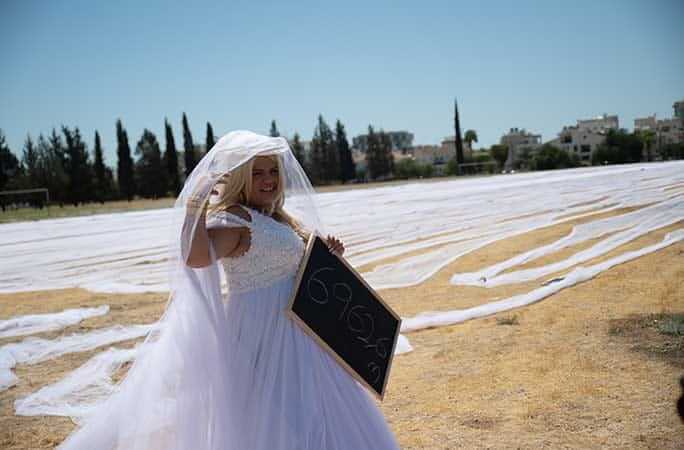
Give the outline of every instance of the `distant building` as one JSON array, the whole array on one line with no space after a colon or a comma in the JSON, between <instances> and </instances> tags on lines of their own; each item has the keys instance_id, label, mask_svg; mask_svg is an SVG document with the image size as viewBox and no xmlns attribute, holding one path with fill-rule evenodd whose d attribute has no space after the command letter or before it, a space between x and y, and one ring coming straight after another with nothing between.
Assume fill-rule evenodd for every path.
<instances>
[{"instance_id":1,"label":"distant building","mask_svg":"<svg viewBox=\"0 0 684 450\"><path fill-rule=\"evenodd\" d=\"M595 118L583 120L577 120L577 125L580 129L598 133L606 133L611 129L615 130L619 130L619 121L617 115L612 115L610 116L604 113L603 115Z\"/></svg>"},{"instance_id":2,"label":"distant building","mask_svg":"<svg viewBox=\"0 0 684 450\"><path fill-rule=\"evenodd\" d=\"M634 131L640 131L648 130L655 133L655 149L659 152L661 148L667 145L684 143L684 100L673 103L674 117L657 120L655 115L644 118L636 118L634 124Z\"/></svg>"},{"instance_id":3,"label":"distant building","mask_svg":"<svg viewBox=\"0 0 684 450\"><path fill-rule=\"evenodd\" d=\"M684 100L680 100L682 101L678 101L673 104L674 113L674 117L677 118L684 119Z\"/></svg>"},{"instance_id":4,"label":"distant building","mask_svg":"<svg viewBox=\"0 0 684 450\"><path fill-rule=\"evenodd\" d=\"M508 146L508 153L507 160L504 165L506 170L510 170L521 150L526 148L533 151L538 149L542 144L542 140L541 135L529 133L525 129L511 128L508 133L503 135L500 139L500 145Z\"/></svg>"},{"instance_id":5,"label":"distant building","mask_svg":"<svg viewBox=\"0 0 684 450\"><path fill-rule=\"evenodd\" d=\"M438 166L446 163L455 155L455 151L454 151L442 146L432 145L419 145L413 147L411 151L416 162L423 165L433 165Z\"/></svg>"},{"instance_id":6,"label":"distant building","mask_svg":"<svg viewBox=\"0 0 684 450\"><path fill-rule=\"evenodd\" d=\"M447 136L442 140L441 145L443 151L447 153L451 152L450 155L451 155L450 159L456 155L456 141L455 136ZM463 146L464 158L468 158L472 156L472 150L468 142L464 141L462 143Z\"/></svg>"},{"instance_id":7,"label":"distant building","mask_svg":"<svg viewBox=\"0 0 684 450\"><path fill-rule=\"evenodd\" d=\"M608 130L619 130L619 121L617 115L609 116L605 114L596 118L584 120L577 120L577 125L573 126L565 126L556 139L548 143L572 154L576 154L583 163L590 163L592 154L598 147L604 143Z\"/></svg>"},{"instance_id":8,"label":"distant building","mask_svg":"<svg viewBox=\"0 0 684 450\"><path fill-rule=\"evenodd\" d=\"M636 118L634 122L634 131L645 131L649 130L655 132L657 128L657 124L656 115L654 115L643 118Z\"/></svg>"},{"instance_id":9,"label":"distant building","mask_svg":"<svg viewBox=\"0 0 684 450\"><path fill-rule=\"evenodd\" d=\"M657 148L659 149L663 146L671 144L679 144L684 143L684 100L673 103L674 116L670 119L657 120L656 138Z\"/></svg>"},{"instance_id":10,"label":"distant building","mask_svg":"<svg viewBox=\"0 0 684 450\"><path fill-rule=\"evenodd\" d=\"M446 167L449 161L454 158L456 154L455 145L455 138L452 136L444 139L440 145L418 145L413 147L410 151L414 160L421 165L429 165L433 166L434 172L437 176L445 173ZM463 143L464 151L464 155L470 155L472 152L466 142Z\"/></svg>"},{"instance_id":11,"label":"distant building","mask_svg":"<svg viewBox=\"0 0 684 450\"><path fill-rule=\"evenodd\" d=\"M654 115L643 118L635 118L634 123L634 132L636 133L649 131L656 135L657 135L657 121L655 113ZM644 145L642 149L642 159L647 161L651 161L653 157L651 152L654 148L654 144L649 144L648 146Z\"/></svg>"},{"instance_id":12,"label":"distant building","mask_svg":"<svg viewBox=\"0 0 684 450\"><path fill-rule=\"evenodd\" d=\"M663 146L673 144L679 144L684 143L684 118L675 117L668 119L662 119L657 121L656 139L657 147L660 148Z\"/></svg>"},{"instance_id":13,"label":"distant building","mask_svg":"<svg viewBox=\"0 0 684 450\"><path fill-rule=\"evenodd\" d=\"M385 132L389 137L391 142L393 151L400 151L405 154L412 147L413 143L414 135L407 131L391 131ZM357 149L364 153L368 150L368 135L364 134L354 137L352 140L352 144L353 148Z\"/></svg>"}]
</instances>

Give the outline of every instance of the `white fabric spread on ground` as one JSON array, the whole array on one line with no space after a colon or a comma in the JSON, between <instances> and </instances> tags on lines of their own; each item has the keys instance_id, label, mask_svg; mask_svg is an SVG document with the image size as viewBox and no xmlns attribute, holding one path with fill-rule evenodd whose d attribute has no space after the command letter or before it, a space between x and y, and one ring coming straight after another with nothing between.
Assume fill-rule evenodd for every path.
<instances>
[{"instance_id":1,"label":"white fabric spread on ground","mask_svg":"<svg viewBox=\"0 0 684 450\"><path fill-rule=\"evenodd\" d=\"M624 253L618 256L594 265L586 267L577 267L562 278L525 294L518 295L502 300L466 309L441 312L426 312L410 318L403 318L401 332L409 332L431 327L447 326L475 318L482 317L535 303L561 290L590 279L614 266L656 251L680 241L684 240L684 228L666 235L662 242L637 250Z\"/></svg>"},{"instance_id":2,"label":"white fabric spread on ground","mask_svg":"<svg viewBox=\"0 0 684 450\"><path fill-rule=\"evenodd\" d=\"M423 281L457 257L491 243L592 212L661 203L669 197L682 194L682 190L664 188L684 182L684 162L674 162L586 168L434 182L411 183L403 185L318 194L322 214L329 229L343 239L347 248L346 257L356 267L371 263L381 264L365 275L374 289L412 285ZM168 292L168 275L165 261L169 228L170 208L145 211L5 224L0 225L0 246L5 257L0 260L0 293L74 287L81 287L97 292ZM615 229L605 226L606 234L621 230L616 223ZM382 264L385 258L399 258L392 264ZM426 252L419 255L410 253L422 250ZM444 252L440 247L451 246Z\"/></svg>"},{"instance_id":3,"label":"white fabric spread on ground","mask_svg":"<svg viewBox=\"0 0 684 450\"><path fill-rule=\"evenodd\" d=\"M409 352L413 350L413 348L410 344L410 343L406 337L400 334L398 337L396 346L394 354L396 355Z\"/></svg>"},{"instance_id":4,"label":"white fabric spread on ground","mask_svg":"<svg viewBox=\"0 0 684 450\"><path fill-rule=\"evenodd\" d=\"M94 349L105 345L142 337L152 330L155 325L142 325L122 326L118 325L109 328L96 330L86 333L70 335L51 340L29 337L20 342L7 344L0 348L0 390L3 390L15 384L17 380L11 369L18 364L33 364L48 360L68 353L81 352Z\"/></svg>"},{"instance_id":5,"label":"white fabric spread on ground","mask_svg":"<svg viewBox=\"0 0 684 450\"><path fill-rule=\"evenodd\" d=\"M33 314L13 317L6 320L0 320L0 338L14 337L43 332L58 330L78 323L85 319L104 315L108 313L109 309L109 305L103 305L93 308L77 308L64 310L58 313L38 314Z\"/></svg>"},{"instance_id":6,"label":"white fabric spread on ground","mask_svg":"<svg viewBox=\"0 0 684 450\"><path fill-rule=\"evenodd\" d=\"M613 266L683 240L683 229L668 234L662 242L584 268L576 266L658 229L684 220L684 190L676 187L684 182L684 162L673 162L578 169L420 183L318 194L322 212L329 229L345 242L347 260L356 267L378 264L362 274L375 290L420 284L458 258L490 244L535 230L586 216L585 223L575 226L569 235L553 243L521 253L509 259L471 273L454 274L453 284L469 284L484 287L531 280L570 269L569 273L531 292L464 310L422 313L402 320L402 333L429 327L444 326L530 304L570 286L589 279ZM0 292L81 287L100 292L166 292L168 288L165 258L170 210L146 211L0 225L0 243L5 257L0 260ZM112 392L111 374L123 363L135 357L135 350L110 349L97 355L63 379L16 402L18 414L57 414L80 418L92 405L78 403L79 394ZM0 347L0 391L17 382L11 370L16 364L29 364L146 335L152 325L112 328L50 340L29 339ZM561 261L534 269L505 272L525 263L590 239L602 239L598 243ZM633 206L636 211L595 220L590 215ZM394 354L412 351L409 341L400 334ZM29 324L31 315L2 321Z\"/></svg>"},{"instance_id":7,"label":"white fabric spread on ground","mask_svg":"<svg viewBox=\"0 0 684 450\"><path fill-rule=\"evenodd\" d=\"M57 382L43 387L37 391L25 397L15 400L15 411L17 415L29 416L42 415L54 415L71 417L77 421L83 418L97 405L98 401L91 401L95 399L102 400L114 392L115 386L112 382L111 377L114 372L125 363L133 360L137 353L138 347L130 349L120 349L112 347L94 356L81 366Z\"/></svg>"},{"instance_id":8,"label":"white fabric spread on ground","mask_svg":"<svg viewBox=\"0 0 684 450\"><path fill-rule=\"evenodd\" d=\"M533 249L502 262L473 273L456 274L451 279L452 284L471 285L491 287L534 280L565 269L605 254L614 249L638 238L654 230L676 223L684 218L684 200L680 196L654 205L624 214L582 224L575 226L569 235L551 244ZM591 247L562 260L542 267L510 272L498 275L505 270L528 262L561 249L609 234L614 233Z\"/></svg>"}]
</instances>

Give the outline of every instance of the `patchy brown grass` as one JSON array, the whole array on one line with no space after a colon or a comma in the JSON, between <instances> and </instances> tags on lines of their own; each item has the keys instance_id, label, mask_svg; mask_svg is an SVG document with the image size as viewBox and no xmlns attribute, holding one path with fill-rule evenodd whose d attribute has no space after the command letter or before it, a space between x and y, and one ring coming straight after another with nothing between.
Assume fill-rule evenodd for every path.
<instances>
[{"instance_id":1,"label":"patchy brown grass","mask_svg":"<svg viewBox=\"0 0 684 450\"><path fill-rule=\"evenodd\" d=\"M661 333L659 323L684 312L684 243L679 243L613 268L587 282L562 291L537 304L509 312L448 327L429 329L407 334L415 351L396 357L384 402L378 403L403 449L436 449L469 448L678 449L684 441L684 428L676 415L674 403L679 392L678 379L684 367L680 336ZM507 258L520 251L550 242L568 233L571 223L547 228L499 242L458 259L417 287L380 291L384 299L405 318L422 311L460 309L538 288L540 281L488 289L452 286L447 281L454 272L470 271ZM58 332L40 334L45 337L116 324L148 323L160 316L167 296L157 294L111 295L69 290L0 295L0 317L37 312L59 311L67 307L111 305L110 313ZM62 377L89 358L96 351L63 356L42 364L17 367L20 384L0 394L0 447L9 449L50 448L60 442L74 426L67 419L54 417L19 418L11 413L13 400ZM660 241L666 232L681 227L681 223L653 232L585 265ZM551 262L563 255L548 255Z\"/></svg>"},{"instance_id":2,"label":"patchy brown grass","mask_svg":"<svg viewBox=\"0 0 684 450\"><path fill-rule=\"evenodd\" d=\"M632 314L625 318L614 319L610 321L609 334L617 340L621 340L629 345L632 350L640 352L652 358L659 358L679 369L684 370L684 312L678 313L664 313ZM684 269L680 275L684 276ZM680 305L683 312L684 305Z\"/></svg>"}]
</instances>

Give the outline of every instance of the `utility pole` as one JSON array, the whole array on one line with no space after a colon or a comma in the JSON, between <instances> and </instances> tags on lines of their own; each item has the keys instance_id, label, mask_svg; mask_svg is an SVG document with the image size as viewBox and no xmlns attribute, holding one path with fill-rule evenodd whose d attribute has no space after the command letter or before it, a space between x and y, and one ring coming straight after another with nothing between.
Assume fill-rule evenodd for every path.
<instances>
[{"instance_id":1,"label":"utility pole","mask_svg":"<svg viewBox=\"0 0 684 450\"><path fill-rule=\"evenodd\" d=\"M464 162L464 157L462 140L458 109L456 98L454 104L454 118L455 136L456 158L457 162L456 167L457 171L457 175L461 176L461 166Z\"/></svg>"}]
</instances>

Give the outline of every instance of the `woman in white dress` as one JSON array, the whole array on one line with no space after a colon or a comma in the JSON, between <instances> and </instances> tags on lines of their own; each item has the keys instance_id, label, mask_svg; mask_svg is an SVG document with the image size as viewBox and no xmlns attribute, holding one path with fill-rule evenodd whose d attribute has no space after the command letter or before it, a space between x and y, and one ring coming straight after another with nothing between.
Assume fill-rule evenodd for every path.
<instances>
[{"instance_id":1,"label":"woman in white dress","mask_svg":"<svg viewBox=\"0 0 684 450\"><path fill-rule=\"evenodd\" d=\"M398 449L397 443L369 393L309 336L284 314L309 233L321 230L310 184L284 139L267 137L248 132L234 132L222 137L192 172L177 202L175 228L182 238L171 249L171 297L157 332L151 333L117 392L87 418L86 422L61 445L66 449L222 449L305 450ZM330 250L341 255L345 249L338 239L327 237ZM220 290L221 271L228 287L225 296Z\"/></svg>"}]
</instances>

